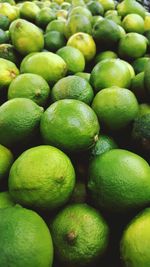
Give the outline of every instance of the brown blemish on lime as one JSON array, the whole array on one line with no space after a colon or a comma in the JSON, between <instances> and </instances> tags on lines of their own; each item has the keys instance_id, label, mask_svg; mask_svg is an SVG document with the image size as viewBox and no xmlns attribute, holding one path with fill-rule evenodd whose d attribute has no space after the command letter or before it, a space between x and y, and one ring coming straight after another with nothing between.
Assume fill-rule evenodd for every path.
<instances>
[{"instance_id":1,"label":"brown blemish on lime","mask_svg":"<svg viewBox=\"0 0 150 267\"><path fill-rule=\"evenodd\" d=\"M76 233L74 231L70 231L68 234L67 232L66 239L69 244L73 244L75 241L77 237Z\"/></svg>"}]
</instances>

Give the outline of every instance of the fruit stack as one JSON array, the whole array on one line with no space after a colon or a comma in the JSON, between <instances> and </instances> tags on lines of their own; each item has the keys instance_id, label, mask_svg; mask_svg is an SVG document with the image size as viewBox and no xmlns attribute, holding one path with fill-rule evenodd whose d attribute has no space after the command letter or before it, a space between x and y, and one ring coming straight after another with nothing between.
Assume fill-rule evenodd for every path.
<instances>
[{"instance_id":1,"label":"fruit stack","mask_svg":"<svg viewBox=\"0 0 150 267\"><path fill-rule=\"evenodd\" d=\"M126 0L119 2L111 0L64 0L28 1L0 0L0 267L114 267L150 267L150 156L150 13L138 2L134 0Z\"/></svg>"}]
</instances>

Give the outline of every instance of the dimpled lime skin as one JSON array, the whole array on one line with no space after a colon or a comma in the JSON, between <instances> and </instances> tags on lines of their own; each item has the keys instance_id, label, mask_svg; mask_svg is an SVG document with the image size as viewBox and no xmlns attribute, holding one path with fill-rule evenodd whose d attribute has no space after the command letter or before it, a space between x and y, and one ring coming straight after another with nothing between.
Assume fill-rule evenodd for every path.
<instances>
[{"instance_id":1,"label":"dimpled lime skin","mask_svg":"<svg viewBox=\"0 0 150 267\"><path fill-rule=\"evenodd\" d=\"M37 133L40 121L41 116L43 111L43 108L38 106L38 105L31 100L30 99L22 98L15 98L6 102L2 105L0 107L0 141L4 146L8 146L8 147L21 142L25 142L35 135Z\"/></svg>"},{"instance_id":2,"label":"dimpled lime skin","mask_svg":"<svg viewBox=\"0 0 150 267\"><path fill-rule=\"evenodd\" d=\"M54 147L48 146L39 146L27 150L22 154L19 157L14 163L10 171L9 180L9 191L12 197L17 203L28 206L34 209L35 208L51 210L59 207L66 203L70 197L74 188L75 182L75 172L72 164L68 156L58 149Z\"/></svg>"},{"instance_id":3,"label":"dimpled lime skin","mask_svg":"<svg viewBox=\"0 0 150 267\"><path fill-rule=\"evenodd\" d=\"M0 145L0 180L1 180L6 177L7 177L8 174L11 166L14 160L12 152L8 149L2 145Z\"/></svg>"},{"instance_id":4,"label":"dimpled lime skin","mask_svg":"<svg viewBox=\"0 0 150 267\"><path fill-rule=\"evenodd\" d=\"M109 235L109 231L108 227L106 223L98 211L91 207L86 204L73 204L68 206L58 213L54 219L52 224L50 227L55 249L56 257L61 261L65 263L65 266L87 266L92 262L98 259L105 251L107 247L108 243Z\"/></svg>"},{"instance_id":5,"label":"dimpled lime skin","mask_svg":"<svg viewBox=\"0 0 150 267\"><path fill-rule=\"evenodd\" d=\"M41 134L43 138L45 143L48 144L53 145L61 149L74 152L75 151L87 150L97 141L99 130L99 125L97 117L93 110L86 104L80 101L72 99L66 99L60 100L54 103L46 110L41 119Z\"/></svg>"},{"instance_id":6,"label":"dimpled lime skin","mask_svg":"<svg viewBox=\"0 0 150 267\"><path fill-rule=\"evenodd\" d=\"M0 242L0 266L19 267L24 267L26 266L31 267L35 266L42 267L51 267L53 259L53 246L51 236L47 226L43 220L38 214L31 210L25 209L18 205L4 209L0 209L0 233L1 237Z\"/></svg>"},{"instance_id":7,"label":"dimpled lime skin","mask_svg":"<svg viewBox=\"0 0 150 267\"><path fill-rule=\"evenodd\" d=\"M88 187L93 200L97 206L106 210L113 212L125 213L131 210L135 210L144 207L150 203L150 168L148 163L144 159L137 155L129 151L121 149L114 149L105 153L94 158L91 162L89 168L89 176Z\"/></svg>"},{"instance_id":8,"label":"dimpled lime skin","mask_svg":"<svg viewBox=\"0 0 150 267\"><path fill-rule=\"evenodd\" d=\"M124 262L124 266L127 267L149 267L150 265L150 255L149 251L150 243L150 208L146 208L146 209L139 213L130 223L126 228L124 231L123 236L121 242L120 249L121 253L121 257Z\"/></svg>"}]
</instances>

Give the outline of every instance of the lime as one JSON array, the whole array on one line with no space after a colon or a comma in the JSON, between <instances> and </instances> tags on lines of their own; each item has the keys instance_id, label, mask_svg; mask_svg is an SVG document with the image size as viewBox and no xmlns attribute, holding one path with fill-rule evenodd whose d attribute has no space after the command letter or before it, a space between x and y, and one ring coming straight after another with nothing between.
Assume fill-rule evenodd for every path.
<instances>
[{"instance_id":1,"label":"lime","mask_svg":"<svg viewBox=\"0 0 150 267\"><path fill-rule=\"evenodd\" d=\"M7 34L4 30L0 29L0 44L7 43L8 39L8 38Z\"/></svg>"},{"instance_id":2,"label":"lime","mask_svg":"<svg viewBox=\"0 0 150 267\"><path fill-rule=\"evenodd\" d=\"M8 191L4 191L6 192L0 192L0 209L7 208L15 205L15 204L12 199Z\"/></svg>"},{"instance_id":3,"label":"lime","mask_svg":"<svg viewBox=\"0 0 150 267\"><path fill-rule=\"evenodd\" d=\"M141 212L134 218L132 220L126 228L123 233L122 239L120 245L121 257L126 267L128 266L133 267L142 267L149 266L150 260L150 256L148 248L150 244L150 230L149 232L150 226L150 208L146 208Z\"/></svg>"},{"instance_id":4,"label":"lime","mask_svg":"<svg viewBox=\"0 0 150 267\"><path fill-rule=\"evenodd\" d=\"M112 86L116 86L125 88L129 88L131 83L131 74L128 66L125 61L118 59L106 59L108 60L104 60L96 64L91 73L91 77L90 80L92 85L96 92L104 88L107 88Z\"/></svg>"},{"instance_id":5,"label":"lime","mask_svg":"<svg viewBox=\"0 0 150 267\"><path fill-rule=\"evenodd\" d=\"M7 176L9 173L9 171L14 159L13 156L13 155L10 150L2 145L0 145L0 180L4 180L2 179L7 178Z\"/></svg>"},{"instance_id":6,"label":"lime","mask_svg":"<svg viewBox=\"0 0 150 267\"><path fill-rule=\"evenodd\" d=\"M19 74L19 70L18 69L14 63L8 60L1 58L0 59L0 90L6 87L8 87L12 80Z\"/></svg>"},{"instance_id":7,"label":"lime","mask_svg":"<svg viewBox=\"0 0 150 267\"><path fill-rule=\"evenodd\" d=\"M73 166L69 158L61 151L54 147L50 146L38 146L27 150L19 156L12 166L10 171L9 178L9 191L13 199L19 203L36 209L50 210L55 209L65 204L68 200L71 195L74 188L75 182L75 174Z\"/></svg>"},{"instance_id":8,"label":"lime","mask_svg":"<svg viewBox=\"0 0 150 267\"><path fill-rule=\"evenodd\" d=\"M80 72L84 71L85 65L85 60L83 55L80 51L79 49L69 46L65 46L63 47L57 51L57 54L65 61L67 65L68 73L73 74L77 73L75 72Z\"/></svg>"},{"instance_id":9,"label":"lime","mask_svg":"<svg viewBox=\"0 0 150 267\"><path fill-rule=\"evenodd\" d=\"M97 0L103 5L104 11L111 10L115 9L115 4L113 0Z\"/></svg>"},{"instance_id":10,"label":"lime","mask_svg":"<svg viewBox=\"0 0 150 267\"><path fill-rule=\"evenodd\" d=\"M148 163L141 157L136 154L126 150L120 149L113 149L101 155L97 156L91 161L89 169L89 178L88 187L90 191L92 198L94 202L97 206L109 211L114 212L125 213L131 210L141 209L143 207L149 204L150 192L150 183L149 179L150 175L150 168Z\"/></svg>"},{"instance_id":11,"label":"lime","mask_svg":"<svg viewBox=\"0 0 150 267\"><path fill-rule=\"evenodd\" d=\"M93 101L92 106L93 109L97 115L99 119L100 123L104 124L107 127L112 130L119 130L127 126L128 124L134 120L138 113L139 109L138 103L136 98L133 93L129 90L128 89L115 87L110 87L112 88L108 88L104 89L97 93Z\"/></svg>"},{"instance_id":12,"label":"lime","mask_svg":"<svg viewBox=\"0 0 150 267\"><path fill-rule=\"evenodd\" d=\"M122 22L122 25L126 32L135 32L141 34L145 33L144 32L144 20L140 15L136 14L129 14L125 16Z\"/></svg>"},{"instance_id":13,"label":"lime","mask_svg":"<svg viewBox=\"0 0 150 267\"><path fill-rule=\"evenodd\" d=\"M22 3L20 10L20 17L27 20L31 21L35 21L36 17L40 10L40 8L33 2L25 1L27 2Z\"/></svg>"},{"instance_id":14,"label":"lime","mask_svg":"<svg viewBox=\"0 0 150 267\"><path fill-rule=\"evenodd\" d=\"M63 34L64 34L65 28L65 20L63 19L54 19L56 20L51 20L53 21L49 22L46 28L46 33L50 31L57 31Z\"/></svg>"},{"instance_id":15,"label":"lime","mask_svg":"<svg viewBox=\"0 0 150 267\"><path fill-rule=\"evenodd\" d=\"M19 58L19 56L15 48L10 44L1 44L0 47L0 58L3 58L12 62L16 64L18 64Z\"/></svg>"},{"instance_id":16,"label":"lime","mask_svg":"<svg viewBox=\"0 0 150 267\"><path fill-rule=\"evenodd\" d=\"M57 31L49 31L51 32L47 32L44 36L45 48L49 51L56 52L56 51L64 46L65 46L66 42L66 40L64 34Z\"/></svg>"},{"instance_id":17,"label":"lime","mask_svg":"<svg viewBox=\"0 0 150 267\"><path fill-rule=\"evenodd\" d=\"M89 83L90 81L90 73L84 72L79 72L75 74L75 75L80 77L88 81Z\"/></svg>"},{"instance_id":18,"label":"lime","mask_svg":"<svg viewBox=\"0 0 150 267\"><path fill-rule=\"evenodd\" d=\"M105 251L108 245L108 238L109 232L108 227L106 223L103 218L98 211L91 207L86 204L73 204L68 206L58 213L54 219L50 227L51 231L57 258L67 266L88 266L91 262L94 263Z\"/></svg>"},{"instance_id":19,"label":"lime","mask_svg":"<svg viewBox=\"0 0 150 267\"><path fill-rule=\"evenodd\" d=\"M6 102L2 105L0 107L0 136L1 144L8 146L11 146L15 144L19 144L23 142L25 143L32 137L37 133L41 116L43 111L43 108L38 106L38 105L31 100L30 99L22 98L15 98Z\"/></svg>"},{"instance_id":20,"label":"lime","mask_svg":"<svg viewBox=\"0 0 150 267\"><path fill-rule=\"evenodd\" d=\"M113 149L117 148L117 146L116 142L113 140L114 139L106 135L100 135L98 139L98 140L94 146L91 150L91 156L94 157L100 155L101 155L106 152L112 149Z\"/></svg>"},{"instance_id":21,"label":"lime","mask_svg":"<svg viewBox=\"0 0 150 267\"><path fill-rule=\"evenodd\" d=\"M86 16L91 22L92 18L92 14L88 8L87 7L79 6L75 6L77 7L73 7L69 13L69 16L75 15L79 15Z\"/></svg>"},{"instance_id":22,"label":"lime","mask_svg":"<svg viewBox=\"0 0 150 267\"><path fill-rule=\"evenodd\" d=\"M69 39L67 43L68 46L72 46L80 50L83 54L86 60L89 61L93 59L96 53L96 46L94 41L91 35L87 34L88 33L78 32L80 33L73 34Z\"/></svg>"},{"instance_id":23,"label":"lime","mask_svg":"<svg viewBox=\"0 0 150 267\"><path fill-rule=\"evenodd\" d=\"M0 266L7 266L9 261L9 266L11 267L15 266L16 267L25 266L34 267L32 266L45 267L51 267L53 259L53 246L51 236L48 228L46 224L42 218L38 214L31 210L25 209L18 205L0 210L0 227L1 231L0 250Z\"/></svg>"},{"instance_id":24,"label":"lime","mask_svg":"<svg viewBox=\"0 0 150 267\"><path fill-rule=\"evenodd\" d=\"M95 15L99 15L103 16L104 12L104 10L103 6L100 2L92 0L88 2L87 5L88 8L91 12L93 16Z\"/></svg>"},{"instance_id":25,"label":"lime","mask_svg":"<svg viewBox=\"0 0 150 267\"><path fill-rule=\"evenodd\" d=\"M117 5L117 10L119 15L123 17L127 15L128 14L137 14L144 18L145 18L146 12L145 8L141 4L134 0L125 0L123 1Z\"/></svg>"},{"instance_id":26,"label":"lime","mask_svg":"<svg viewBox=\"0 0 150 267\"><path fill-rule=\"evenodd\" d=\"M51 105L45 112L42 117L41 122L41 134L46 144L51 144L62 149L74 152L76 151L85 150L89 149L97 140L99 131L99 125L97 117L93 110L86 104L78 100L72 99L65 99L57 101Z\"/></svg>"},{"instance_id":27,"label":"lime","mask_svg":"<svg viewBox=\"0 0 150 267\"><path fill-rule=\"evenodd\" d=\"M140 73L145 71L145 68L147 63L150 58L145 56L146 57L142 57L137 59L133 61L132 65L136 74Z\"/></svg>"},{"instance_id":28,"label":"lime","mask_svg":"<svg viewBox=\"0 0 150 267\"><path fill-rule=\"evenodd\" d=\"M146 89L150 96L150 79L149 75L150 65L150 61L149 59L145 66L144 77L144 84Z\"/></svg>"},{"instance_id":29,"label":"lime","mask_svg":"<svg viewBox=\"0 0 150 267\"><path fill-rule=\"evenodd\" d=\"M51 93L52 99L53 101L57 101L61 99L76 99L84 102L88 104L90 104L93 99L94 95L93 90L90 84L84 79L80 77L76 76L68 76L66 77L61 79L56 83L52 89L52 95Z\"/></svg>"},{"instance_id":30,"label":"lime","mask_svg":"<svg viewBox=\"0 0 150 267\"><path fill-rule=\"evenodd\" d=\"M19 17L18 14L18 12L15 6L12 6L11 4L4 2L5 3L0 3L0 15L2 15L8 17L9 21L11 22Z\"/></svg>"},{"instance_id":31,"label":"lime","mask_svg":"<svg viewBox=\"0 0 150 267\"><path fill-rule=\"evenodd\" d=\"M0 14L0 29L7 30L9 29L10 20L9 19L7 16Z\"/></svg>"},{"instance_id":32,"label":"lime","mask_svg":"<svg viewBox=\"0 0 150 267\"><path fill-rule=\"evenodd\" d=\"M109 51L105 51L98 53L100 54L97 54L95 58L95 62L96 64L103 60L108 59L114 59L118 58L117 54L113 51L111 51L107 50Z\"/></svg>"},{"instance_id":33,"label":"lime","mask_svg":"<svg viewBox=\"0 0 150 267\"><path fill-rule=\"evenodd\" d=\"M45 28L48 24L50 22L54 20L55 18L56 20L56 15L54 11L50 8L45 7L41 9L38 13L36 17L36 21L37 25L43 28Z\"/></svg>"},{"instance_id":34,"label":"lime","mask_svg":"<svg viewBox=\"0 0 150 267\"><path fill-rule=\"evenodd\" d=\"M145 88L144 79L144 72L141 72L135 76L132 80L131 87L132 92L134 93L137 98L139 102L143 102L147 97L147 93Z\"/></svg>"},{"instance_id":35,"label":"lime","mask_svg":"<svg viewBox=\"0 0 150 267\"><path fill-rule=\"evenodd\" d=\"M16 77L11 83L8 90L8 99L19 98L28 98L32 100L36 103L41 106L45 106L45 104L46 104L50 94L50 89L48 83L40 76L36 74L26 73L24 74L22 74Z\"/></svg>"},{"instance_id":36,"label":"lime","mask_svg":"<svg viewBox=\"0 0 150 267\"><path fill-rule=\"evenodd\" d=\"M133 33L131 33L126 34L121 40L120 39L119 46L118 50L120 57L124 58L135 59L142 57L146 52L147 48L147 44L148 42L145 36L144 36L140 34L131 32Z\"/></svg>"}]
</instances>

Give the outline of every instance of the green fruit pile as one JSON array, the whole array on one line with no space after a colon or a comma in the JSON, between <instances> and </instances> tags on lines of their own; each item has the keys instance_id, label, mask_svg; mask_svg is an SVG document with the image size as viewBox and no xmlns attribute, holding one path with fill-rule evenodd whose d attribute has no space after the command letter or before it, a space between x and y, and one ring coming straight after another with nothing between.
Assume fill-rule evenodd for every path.
<instances>
[{"instance_id":1,"label":"green fruit pile","mask_svg":"<svg viewBox=\"0 0 150 267\"><path fill-rule=\"evenodd\" d=\"M150 267L150 156L150 13L138 1L132 0L117 1L113 0L36 0L32 1L0 0L0 267L98 267Z\"/></svg>"}]
</instances>

